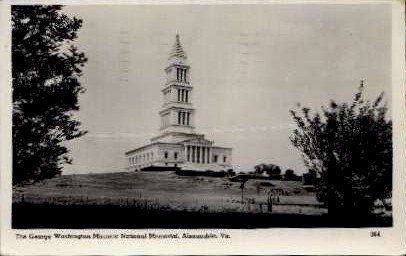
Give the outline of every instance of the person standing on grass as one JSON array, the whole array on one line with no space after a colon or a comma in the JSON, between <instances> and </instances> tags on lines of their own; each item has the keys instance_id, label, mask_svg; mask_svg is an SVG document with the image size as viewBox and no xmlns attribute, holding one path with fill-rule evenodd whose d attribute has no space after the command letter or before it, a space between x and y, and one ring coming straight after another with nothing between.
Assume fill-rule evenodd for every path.
<instances>
[{"instance_id":1,"label":"person standing on grass","mask_svg":"<svg viewBox=\"0 0 406 256\"><path fill-rule=\"evenodd\" d=\"M273 204L272 195L273 197L271 190L268 194L268 198L267 202L268 208L268 212L272 212L272 208Z\"/></svg>"}]
</instances>

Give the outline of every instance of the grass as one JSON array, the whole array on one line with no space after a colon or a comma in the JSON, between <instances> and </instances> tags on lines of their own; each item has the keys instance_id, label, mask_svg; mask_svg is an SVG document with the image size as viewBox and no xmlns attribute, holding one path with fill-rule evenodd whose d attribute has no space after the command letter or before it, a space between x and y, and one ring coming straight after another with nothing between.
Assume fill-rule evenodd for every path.
<instances>
[{"instance_id":1,"label":"grass","mask_svg":"<svg viewBox=\"0 0 406 256\"><path fill-rule=\"evenodd\" d=\"M244 200L241 201L240 182L230 182L227 178L179 176L172 172L128 172L122 173L71 175L60 176L31 185L13 188L12 227L17 229L42 228L161 228L257 228L280 227L306 228L319 227L387 227L392 225L392 216L370 216L366 218L332 218L316 199L314 192L308 192L300 182L271 180L250 180L245 183ZM268 212L267 199L271 193L274 200L272 212Z\"/></svg>"},{"instance_id":2,"label":"grass","mask_svg":"<svg viewBox=\"0 0 406 256\"><path fill-rule=\"evenodd\" d=\"M235 212L247 212L254 213L267 212L267 198L271 192L275 199L279 193L279 203L273 206L273 213L319 215L326 213L326 209L321 208L315 197L314 193L307 192L300 182L290 181L280 181L274 180L267 182L273 185L265 184L263 180L250 180L246 182L244 192L244 199L242 204L240 182L230 182L228 178L179 176L172 172L124 172L120 173L73 175L64 175L38 183L14 189L13 198L14 202L20 202L24 194L24 201L29 203L101 205L130 205L155 209L164 209L174 211Z\"/></svg>"}]
</instances>

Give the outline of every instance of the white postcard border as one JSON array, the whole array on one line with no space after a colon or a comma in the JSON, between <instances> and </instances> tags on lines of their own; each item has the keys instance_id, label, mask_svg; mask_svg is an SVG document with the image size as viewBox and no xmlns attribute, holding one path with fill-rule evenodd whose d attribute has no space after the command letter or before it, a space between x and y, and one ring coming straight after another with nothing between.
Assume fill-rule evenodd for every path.
<instances>
[{"instance_id":1,"label":"white postcard border","mask_svg":"<svg viewBox=\"0 0 406 256\"><path fill-rule=\"evenodd\" d=\"M109 229L95 230L91 229L79 230L55 230L45 229L15 230L11 229L11 180L12 176L11 149L11 64L10 1L0 2L0 39L1 45L0 58L2 62L0 66L0 148L0 165L1 217L0 221L1 233L1 253L7 255L77 255L90 254L94 255L161 254L250 254L254 255L265 254L365 254L376 255L380 254L391 255L406 253L405 189L406 152L405 71L405 32L404 1L392 1L392 67L393 75L392 82L394 166L393 201L393 216L394 224L392 228L318 228L304 229L282 228L257 229L243 230L237 229L159 230L125 230ZM68 234L131 234L154 233L158 234L183 233L199 234L210 233L220 234L222 232L230 235L231 239L100 239L82 240L74 239L47 240L39 239L18 239L16 234L24 234L51 235L55 233ZM136 3L141 4L245 4L249 1L223 1L219 3L212 1L163 1L159 2L143 0ZM90 1L44 1L36 2L37 3L90 4ZM134 4L134 1L91 1L92 4ZM355 1L305 1L309 3L348 4ZM251 1L249 3L280 3L283 1ZM370 237L372 231L380 231L381 237ZM365 4L389 1L356 1ZM31 1L14 1L13 3L23 4ZM303 3L303 1L289 1L289 4Z\"/></svg>"}]
</instances>

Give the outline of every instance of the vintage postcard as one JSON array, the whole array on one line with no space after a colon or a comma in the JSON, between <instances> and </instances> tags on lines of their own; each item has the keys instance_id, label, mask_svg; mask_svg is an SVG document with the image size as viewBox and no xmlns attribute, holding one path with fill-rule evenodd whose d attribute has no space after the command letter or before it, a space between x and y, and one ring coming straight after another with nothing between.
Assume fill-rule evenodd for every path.
<instances>
[{"instance_id":1,"label":"vintage postcard","mask_svg":"<svg viewBox=\"0 0 406 256\"><path fill-rule=\"evenodd\" d=\"M204 1L87 1L0 1L1 71L1 253L5 255L248 254L406 254L405 185L406 122L405 99L405 1L228 1L224 2Z\"/></svg>"}]
</instances>

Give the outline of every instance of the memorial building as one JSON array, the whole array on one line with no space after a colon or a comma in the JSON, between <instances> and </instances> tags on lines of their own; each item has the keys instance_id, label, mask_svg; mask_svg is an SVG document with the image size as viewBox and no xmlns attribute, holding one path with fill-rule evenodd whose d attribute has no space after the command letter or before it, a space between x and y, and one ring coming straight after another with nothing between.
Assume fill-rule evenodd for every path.
<instances>
[{"instance_id":1,"label":"memorial building","mask_svg":"<svg viewBox=\"0 0 406 256\"><path fill-rule=\"evenodd\" d=\"M161 111L159 113L161 120L160 134L150 139L150 143L141 147L136 148L125 153L128 161L128 168L130 171L151 170L166 170L175 169L191 171L228 171L232 169L232 149L224 147L215 146L213 141L206 139L204 134L195 133L195 117L196 111L193 105L193 87L190 81L190 67L187 61L187 57L180 42L179 35L176 35L176 39L168 60L168 64L165 70L166 78L166 82L162 90L163 98L163 103Z\"/></svg>"}]
</instances>

